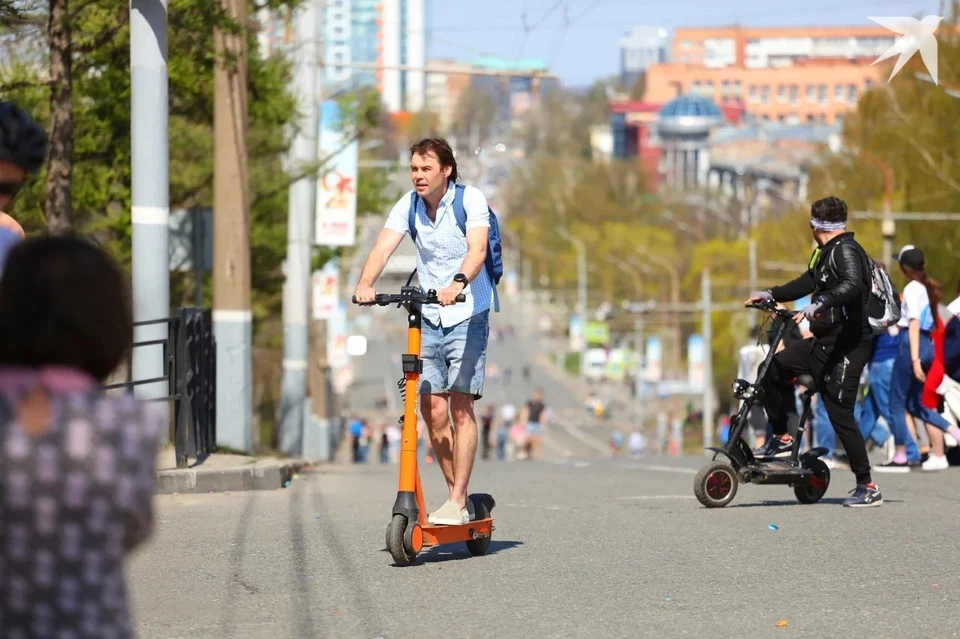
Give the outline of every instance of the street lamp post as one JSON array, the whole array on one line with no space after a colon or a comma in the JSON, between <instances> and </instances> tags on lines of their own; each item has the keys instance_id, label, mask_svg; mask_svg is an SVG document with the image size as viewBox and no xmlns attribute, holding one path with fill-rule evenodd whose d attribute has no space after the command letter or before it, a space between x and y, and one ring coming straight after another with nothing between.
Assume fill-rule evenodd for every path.
<instances>
[{"instance_id":1,"label":"street lamp post","mask_svg":"<svg viewBox=\"0 0 960 639\"><path fill-rule=\"evenodd\" d=\"M584 243L581 239L574 236L562 227L557 227L558 233L573 244L577 252L578 264L578 276L577 311L584 331L585 329L587 310L587 275L586 248ZM586 373L586 342L585 335L581 337L579 353L579 369L581 381L585 381Z\"/></svg>"}]
</instances>

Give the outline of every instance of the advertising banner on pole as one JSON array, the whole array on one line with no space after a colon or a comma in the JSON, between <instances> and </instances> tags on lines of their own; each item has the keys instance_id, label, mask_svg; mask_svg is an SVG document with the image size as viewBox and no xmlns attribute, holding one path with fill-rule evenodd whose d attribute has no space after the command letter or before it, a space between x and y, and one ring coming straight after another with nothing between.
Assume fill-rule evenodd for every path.
<instances>
[{"instance_id":1,"label":"advertising banner on pole","mask_svg":"<svg viewBox=\"0 0 960 639\"><path fill-rule=\"evenodd\" d=\"M693 389L702 389L704 384L705 372L705 343L702 335L689 335L687 348L688 354L688 382Z\"/></svg>"},{"instance_id":2,"label":"advertising banner on pole","mask_svg":"<svg viewBox=\"0 0 960 639\"><path fill-rule=\"evenodd\" d=\"M330 320L336 312L339 301L339 270L336 258L327 262L322 269L315 271L312 275L312 316L314 320Z\"/></svg>"},{"instance_id":3,"label":"advertising banner on pole","mask_svg":"<svg viewBox=\"0 0 960 639\"><path fill-rule=\"evenodd\" d=\"M584 325L583 320L579 314L575 313L570 316L569 323L569 333L568 348L570 352L579 352L584 339Z\"/></svg>"},{"instance_id":4,"label":"advertising banner on pole","mask_svg":"<svg viewBox=\"0 0 960 639\"><path fill-rule=\"evenodd\" d=\"M319 173L316 192L315 244L319 246L354 246L356 239L356 222L358 167L358 144L356 140L347 142L343 129L342 116L339 106L334 100L321 102L320 111L318 159L324 163Z\"/></svg>"},{"instance_id":5,"label":"advertising banner on pole","mask_svg":"<svg viewBox=\"0 0 960 639\"><path fill-rule=\"evenodd\" d=\"M662 376L662 358L663 352L662 347L662 343L659 337L648 337L646 344L646 381L651 382L657 382L661 380Z\"/></svg>"},{"instance_id":6,"label":"advertising banner on pole","mask_svg":"<svg viewBox=\"0 0 960 639\"><path fill-rule=\"evenodd\" d=\"M328 321L327 336L327 363L334 372L348 364L349 360L347 349L348 331L346 305L341 302L336 305L336 311Z\"/></svg>"}]
</instances>

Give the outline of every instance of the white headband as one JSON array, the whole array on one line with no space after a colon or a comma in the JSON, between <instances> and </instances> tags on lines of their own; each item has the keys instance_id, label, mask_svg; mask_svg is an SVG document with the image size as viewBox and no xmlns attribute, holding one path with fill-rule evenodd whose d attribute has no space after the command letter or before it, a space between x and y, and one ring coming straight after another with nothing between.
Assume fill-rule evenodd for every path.
<instances>
[{"instance_id":1,"label":"white headband","mask_svg":"<svg viewBox=\"0 0 960 639\"><path fill-rule=\"evenodd\" d=\"M828 232L842 230L846 229L846 222L842 221L836 222L832 222L815 218L811 218L811 226L815 229Z\"/></svg>"}]
</instances>

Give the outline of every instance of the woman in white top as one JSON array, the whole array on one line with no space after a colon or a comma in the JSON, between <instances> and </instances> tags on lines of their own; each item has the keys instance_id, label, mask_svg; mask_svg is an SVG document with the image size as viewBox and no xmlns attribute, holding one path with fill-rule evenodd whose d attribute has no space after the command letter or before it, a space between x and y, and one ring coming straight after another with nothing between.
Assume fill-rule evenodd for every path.
<instances>
[{"instance_id":1,"label":"woman in white top","mask_svg":"<svg viewBox=\"0 0 960 639\"><path fill-rule=\"evenodd\" d=\"M880 467L885 470L907 472L912 467L919 467L921 459L916 443L908 431L907 414L932 426L956 436L960 432L936 412L923 406L921 400L926 373L934 361L934 348L930 333L935 327L940 294L937 284L925 274L923 252L912 246L906 246L900 253L897 259L908 282L903 291L902 298L899 351L895 360L890 388L890 412L893 422L890 426L895 440L895 454L892 461Z\"/></svg>"}]
</instances>

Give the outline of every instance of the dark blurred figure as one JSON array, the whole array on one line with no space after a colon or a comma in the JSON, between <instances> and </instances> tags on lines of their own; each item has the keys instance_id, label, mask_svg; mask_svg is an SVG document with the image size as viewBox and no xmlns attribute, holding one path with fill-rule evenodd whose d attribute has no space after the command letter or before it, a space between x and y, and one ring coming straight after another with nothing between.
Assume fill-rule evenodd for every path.
<instances>
[{"instance_id":1,"label":"dark blurred figure","mask_svg":"<svg viewBox=\"0 0 960 639\"><path fill-rule=\"evenodd\" d=\"M0 438L0 588L0 629L9 637L134 637L125 584L125 560L129 553L150 536L153 528L152 498L155 491L159 432L169 426L157 404L140 402L129 393L107 397L101 384L124 362L131 348L133 333L128 286L116 265L91 243L69 236L25 240L10 252L0 284Z\"/></svg>"}]
</instances>

